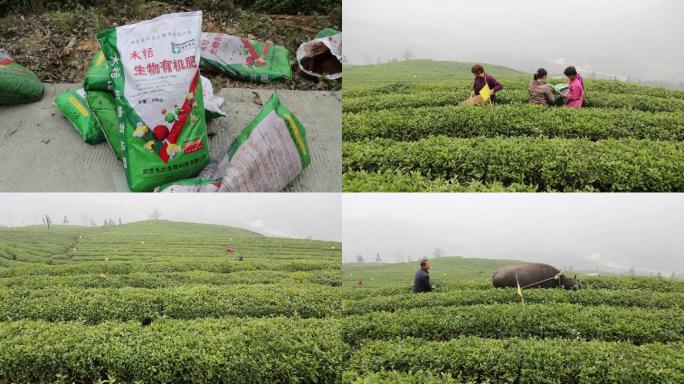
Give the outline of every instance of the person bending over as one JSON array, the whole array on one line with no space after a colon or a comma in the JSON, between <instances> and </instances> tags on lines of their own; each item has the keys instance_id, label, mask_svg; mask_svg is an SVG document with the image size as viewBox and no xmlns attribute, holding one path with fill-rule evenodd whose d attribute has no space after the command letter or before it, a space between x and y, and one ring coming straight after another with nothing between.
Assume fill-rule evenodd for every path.
<instances>
[{"instance_id":1,"label":"person bending over","mask_svg":"<svg viewBox=\"0 0 684 384\"><path fill-rule=\"evenodd\" d=\"M548 105L553 106L555 103L555 98L552 89L546 82L547 72L544 68L539 68L534 75L534 79L528 83L528 90L530 97L529 104L542 105Z\"/></svg>"},{"instance_id":2,"label":"person bending over","mask_svg":"<svg viewBox=\"0 0 684 384\"><path fill-rule=\"evenodd\" d=\"M497 92L503 89L503 87L494 77L490 75L485 73L484 69L480 64L476 64L472 67L471 71L474 76L473 88L472 89L471 97L475 96L480 95L480 91L484 88L485 84L489 87L491 94L491 102L496 102L496 92Z\"/></svg>"}]
</instances>

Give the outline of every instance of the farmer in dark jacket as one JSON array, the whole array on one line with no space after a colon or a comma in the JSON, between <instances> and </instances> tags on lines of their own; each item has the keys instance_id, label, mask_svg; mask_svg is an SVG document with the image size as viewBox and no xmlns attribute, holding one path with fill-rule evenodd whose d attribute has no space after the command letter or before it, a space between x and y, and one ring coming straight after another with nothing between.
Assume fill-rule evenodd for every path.
<instances>
[{"instance_id":1,"label":"farmer in dark jacket","mask_svg":"<svg viewBox=\"0 0 684 384\"><path fill-rule=\"evenodd\" d=\"M414 278L413 293L431 292L432 288L430 284L428 271L431 267L429 260L423 259L420 264L420 269L416 273Z\"/></svg>"},{"instance_id":2,"label":"farmer in dark jacket","mask_svg":"<svg viewBox=\"0 0 684 384\"><path fill-rule=\"evenodd\" d=\"M487 84L492 92L491 101L494 102L496 101L496 92L497 92L503 89L503 87L494 77L490 75L485 73L484 69L480 64L475 64L471 70L474 76L474 81L471 96L475 96L480 94L480 90Z\"/></svg>"}]
</instances>

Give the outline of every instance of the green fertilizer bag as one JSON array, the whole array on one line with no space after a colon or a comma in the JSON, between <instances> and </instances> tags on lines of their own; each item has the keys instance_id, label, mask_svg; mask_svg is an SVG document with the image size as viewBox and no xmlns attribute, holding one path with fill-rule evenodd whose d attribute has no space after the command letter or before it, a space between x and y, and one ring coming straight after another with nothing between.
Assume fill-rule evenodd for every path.
<instances>
[{"instance_id":1,"label":"green fertilizer bag","mask_svg":"<svg viewBox=\"0 0 684 384\"><path fill-rule=\"evenodd\" d=\"M0 104L19 104L35 102L41 100L44 88L42 83L34 73L22 65L15 63L9 54L4 50L0 49Z\"/></svg>"},{"instance_id":2,"label":"green fertilizer bag","mask_svg":"<svg viewBox=\"0 0 684 384\"><path fill-rule=\"evenodd\" d=\"M89 68L84 81L84 89L87 91L112 91L112 85L109 68L108 69L107 61L102 51L98 51L91 61Z\"/></svg>"},{"instance_id":3,"label":"green fertilizer bag","mask_svg":"<svg viewBox=\"0 0 684 384\"><path fill-rule=\"evenodd\" d=\"M110 69L118 117L124 129L120 129L124 152L123 162L129 188L133 191L151 191L156 187L176 180L194 177L209 163L205 115L199 69L199 43L201 35L202 11L170 14L136 24L118 27L101 32L97 35Z\"/></svg>"},{"instance_id":4,"label":"green fertilizer bag","mask_svg":"<svg viewBox=\"0 0 684 384\"><path fill-rule=\"evenodd\" d=\"M121 136L119 130L120 126L119 121L116 115L116 109L115 100L113 94L109 92L99 91L87 91L86 98L90 109L94 115L102 130L106 139L116 154L117 158L122 159L124 155L124 151L122 145Z\"/></svg>"},{"instance_id":5,"label":"green fertilizer bag","mask_svg":"<svg viewBox=\"0 0 684 384\"><path fill-rule=\"evenodd\" d=\"M294 115L284 106L280 102L275 92L254 120L248 124L234 141L226 153L219 161L218 166L213 176L214 179L221 179L221 186L218 192L278 192L282 190L298 176L310 163L310 153L304 128Z\"/></svg>"},{"instance_id":6,"label":"green fertilizer bag","mask_svg":"<svg viewBox=\"0 0 684 384\"><path fill-rule=\"evenodd\" d=\"M238 79L265 83L283 80L292 76L289 57L289 53L286 48L276 45L269 41L264 42L242 38L233 35L213 33L202 33L200 52L201 58L200 62L202 69L211 72L221 72Z\"/></svg>"},{"instance_id":7,"label":"green fertilizer bag","mask_svg":"<svg viewBox=\"0 0 684 384\"><path fill-rule=\"evenodd\" d=\"M95 117L89 107L86 100L84 89L72 90L62 93L56 97L54 104L60 111L63 115L74 127L86 143L91 144L96 144L105 140L104 135Z\"/></svg>"}]
</instances>

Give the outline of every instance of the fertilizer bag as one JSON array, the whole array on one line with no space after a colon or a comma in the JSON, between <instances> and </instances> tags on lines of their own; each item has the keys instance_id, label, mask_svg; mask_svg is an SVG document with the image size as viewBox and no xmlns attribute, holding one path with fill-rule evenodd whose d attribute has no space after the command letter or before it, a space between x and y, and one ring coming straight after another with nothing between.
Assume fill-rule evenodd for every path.
<instances>
[{"instance_id":1,"label":"fertilizer bag","mask_svg":"<svg viewBox=\"0 0 684 384\"><path fill-rule=\"evenodd\" d=\"M87 91L86 98L90 109L94 115L106 139L116 154L117 158L122 159L124 155L124 151L121 142L121 136L119 130L119 121L116 114L116 108L114 96L110 92L98 91Z\"/></svg>"},{"instance_id":2,"label":"fertilizer bag","mask_svg":"<svg viewBox=\"0 0 684 384\"><path fill-rule=\"evenodd\" d=\"M91 144L98 144L106 139L95 117L89 108L86 100L85 93L83 89L67 91L58 95L53 103L60 111L63 115L74 127L86 143Z\"/></svg>"},{"instance_id":3,"label":"fertilizer bag","mask_svg":"<svg viewBox=\"0 0 684 384\"><path fill-rule=\"evenodd\" d=\"M4 50L0 48L0 104L21 104L39 101L42 97L44 88L42 83L34 73L25 67L14 62L10 55Z\"/></svg>"},{"instance_id":4,"label":"fertilizer bag","mask_svg":"<svg viewBox=\"0 0 684 384\"><path fill-rule=\"evenodd\" d=\"M102 51L98 51L92 59L84 81L84 89L87 91L112 91L112 85L109 68L108 67L107 61Z\"/></svg>"},{"instance_id":5,"label":"fertilizer bag","mask_svg":"<svg viewBox=\"0 0 684 384\"><path fill-rule=\"evenodd\" d=\"M304 128L294 115L284 106L280 102L275 92L254 120L247 125L231 145L227 152L219 161L214 178L221 178L221 185L220 192L278 192L285 188L310 162L310 153Z\"/></svg>"},{"instance_id":6,"label":"fertilizer bag","mask_svg":"<svg viewBox=\"0 0 684 384\"><path fill-rule=\"evenodd\" d=\"M176 180L193 177L209 162L205 115L199 71L199 43L201 35L202 12L193 12L169 14L136 24L110 29L97 34L109 67L120 125L119 130L124 151L123 163L129 188L133 191L150 191L156 187Z\"/></svg>"},{"instance_id":7,"label":"fertilizer bag","mask_svg":"<svg viewBox=\"0 0 684 384\"><path fill-rule=\"evenodd\" d=\"M276 45L269 41L264 42L237 37L232 35L215 33L202 33L202 39L200 51L201 55L201 69L213 72L221 72L238 79L265 83L283 80L292 76L289 58L289 53L286 48Z\"/></svg>"},{"instance_id":8,"label":"fertilizer bag","mask_svg":"<svg viewBox=\"0 0 684 384\"><path fill-rule=\"evenodd\" d=\"M308 75L320 78L326 78L334 80L342 77L342 37L341 33L333 29L328 28L319 32L313 40L303 43L298 49L296 53L297 61L301 70Z\"/></svg>"},{"instance_id":9,"label":"fertilizer bag","mask_svg":"<svg viewBox=\"0 0 684 384\"><path fill-rule=\"evenodd\" d=\"M565 104L565 99L563 95L565 95L569 89L568 84L555 84L557 85L552 85L550 86L554 92L554 104L558 106L561 106Z\"/></svg>"}]
</instances>

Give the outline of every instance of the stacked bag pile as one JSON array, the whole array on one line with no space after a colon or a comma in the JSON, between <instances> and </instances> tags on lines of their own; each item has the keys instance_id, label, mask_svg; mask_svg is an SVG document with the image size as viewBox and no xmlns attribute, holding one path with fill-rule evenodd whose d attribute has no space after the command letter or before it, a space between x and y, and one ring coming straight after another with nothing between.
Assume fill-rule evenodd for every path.
<instances>
[{"instance_id":1,"label":"stacked bag pile","mask_svg":"<svg viewBox=\"0 0 684 384\"><path fill-rule=\"evenodd\" d=\"M206 120L226 115L219 109L225 100L214 95L210 81L200 75L200 71L223 73L239 79L266 83L292 78L288 49L270 43L241 38L231 35L201 32L202 11L163 15L151 20L105 30L97 35L102 49L93 58L81 89L68 91L56 97L55 104L88 145L107 141L118 158L122 160L129 188L133 191L198 192L281 191L311 162L305 128L274 94L258 115L238 136L219 158L211 161L207 145ZM318 49L313 56L330 51ZM316 77L334 77L327 72ZM324 40L332 42L329 31Z\"/></svg>"}]
</instances>

